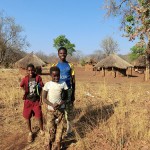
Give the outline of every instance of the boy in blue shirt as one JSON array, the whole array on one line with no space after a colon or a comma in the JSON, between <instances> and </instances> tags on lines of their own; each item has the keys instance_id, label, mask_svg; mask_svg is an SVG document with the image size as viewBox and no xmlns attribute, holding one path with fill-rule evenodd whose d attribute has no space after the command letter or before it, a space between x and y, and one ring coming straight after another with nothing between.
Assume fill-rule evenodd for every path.
<instances>
[{"instance_id":1,"label":"boy in blue shirt","mask_svg":"<svg viewBox=\"0 0 150 150\"><path fill-rule=\"evenodd\" d=\"M64 47L60 47L58 50L58 55L60 60L59 61L57 64L53 64L53 66L57 66L60 70L60 81L62 81L66 82L66 83L68 87L67 93L68 93L67 99L66 101L65 116L67 123L67 130L66 132L68 136L72 131L71 128L71 124L70 124L72 112L73 107L72 107L75 100L75 73L73 64L68 62L67 60L66 62L67 53L67 49Z\"/></svg>"}]
</instances>

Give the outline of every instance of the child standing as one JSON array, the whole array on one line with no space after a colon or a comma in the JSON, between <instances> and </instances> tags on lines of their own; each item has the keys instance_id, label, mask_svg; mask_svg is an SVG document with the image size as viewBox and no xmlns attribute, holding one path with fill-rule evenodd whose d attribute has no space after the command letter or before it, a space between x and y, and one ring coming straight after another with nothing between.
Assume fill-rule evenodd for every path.
<instances>
[{"instance_id":1,"label":"child standing","mask_svg":"<svg viewBox=\"0 0 150 150\"><path fill-rule=\"evenodd\" d=\"M29 130L28 138L28 142L32 142L33 140L32 132L31 127L31 118L34 112L35 117L38 121L39 123L41 136L42 135L44 134L43 130L42 113L41 108L41 104L40 104L42 99L41 98L41 91L43 86L42 78L35 73L35 68L33 64L28 64L27 67L27 76L24 77L21 82L20 86L24 89L25 93L23 98L24 100L23 116L25 119L27 124L28 132Z\"/></svg>"},{"instance_id":2,"label":"child standing","mask_svg":"<svg viewBox=\"0 0 150 150\"><path fill-rule=\"evenodd\" d=\"M47 117L46 122L46 131L45 135L46 139L46 145L48 149L51 149L53 146L53 149L60 150L60 147L63 130L63 126L64 110L65 107L64 102L65 96L66 91L68 88L65 82L63 82L59 81L60 77L60 71L58 67L51 67L50 70L50 75L52 79L52 81L47 82L44 87L43 90L43 100L48 106ZM63 97L61 96L63 95ZM63 94L62 93L63 91Z\"/></svg>"},{"instance_id":3,"label":"child standing","mask_svg":"<svg viewBox=\"0 0 150 150\"><path fill-rule=\"evenodd\" d=\"M53 66L57 66L60 70L60 81L62 81L66 82L66 83L68 87L67 94L69 96L67 96L65 112L65 116L67 123L67 129L66 134L67 132L66 136L70 135L70 134L72 131L71 127L71 123L70 123L72 119L71 115L72 115L73 108L73 104L75 100L75 73L73 64L68 62L67 60L66 62L67 53L67 49L64 47L60 47L58 50L59 62L57 64L53 64Z\"/></svg>"}]
</instances>

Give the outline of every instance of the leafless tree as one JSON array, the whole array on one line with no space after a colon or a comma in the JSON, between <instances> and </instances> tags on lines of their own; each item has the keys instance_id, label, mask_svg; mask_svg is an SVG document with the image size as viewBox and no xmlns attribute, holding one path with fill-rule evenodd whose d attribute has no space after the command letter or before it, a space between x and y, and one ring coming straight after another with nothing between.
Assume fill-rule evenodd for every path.
<instances>
[{"instance_id":1,"label":"leafless tree","mask_svg":"<svg viewBox=\"0 0 150 150\"><path fill-rule=\"evenodd\" d=\"M15 19L13 17L5 16L3 11L2 13L1 11L0 16L0 64L4 62L6 57L5 56L8 49L10 53L12 49L16 51L24 50L22 49L27 47L25 46L29 46L29 44L26 40L26 36L23 36L22 34L23 30L21 26L16 24Z\"/></svg>"},{"instance_id":2,"label":"leafless tree","mask_svg":"<svg viewBox=\"0 0 150 150\"><path fill-rule=\"evenodd\" d=\"M102 59L104 58L104 52L100 50L96 50L92 53L94 54L91 54L91 59L96 60L94 61L98 62Z\"/></svg>"},{"instance_id":3,"label":"leafless tree","mask_svg":"<svg viewBox=\"0 0 150 150\"><path fill-rule=\"evenodd\" d=\"M119 50L118 44L115 40L114 41L112 37L108 37L106 38L101 41L101 45L100 45L104 53L107 55L114 53L117 53Z\"/></svg>"}]
</instances>

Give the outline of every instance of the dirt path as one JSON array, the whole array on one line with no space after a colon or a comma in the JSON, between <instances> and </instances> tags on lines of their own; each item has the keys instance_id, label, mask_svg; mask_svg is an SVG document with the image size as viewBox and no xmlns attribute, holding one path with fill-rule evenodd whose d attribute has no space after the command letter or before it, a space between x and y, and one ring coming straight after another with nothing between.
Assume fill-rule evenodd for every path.
<instances>
[{"instance_id":1,"label":"dirt path","mask_svg":"<svg viewBox=\"0 0 150 150\"><path fill-rule=\"evenodd\" d=\"M9 134L5 136L2 136L4 137L0 139L4 139L1 141L2 143L1 149L6 150L21 150L25 148L27 144L27 143L25 138L26 134L21 134L18 133L14 134Z\"/></svg>"}]
</instances>

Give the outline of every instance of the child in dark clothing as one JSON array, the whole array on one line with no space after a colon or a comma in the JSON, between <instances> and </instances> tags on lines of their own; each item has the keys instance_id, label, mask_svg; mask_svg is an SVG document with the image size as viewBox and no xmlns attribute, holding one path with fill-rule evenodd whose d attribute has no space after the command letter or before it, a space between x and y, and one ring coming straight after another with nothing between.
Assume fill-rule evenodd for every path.
<instances>
[{"instance_id":1,"label":"child in dark clothing","mask_svg":"<svg viewBox=\"0 0 150 150\"><path fill-rule=\"evenodd\" d=\"M60 70L60 81L66 82L66 83L68 87L68 91L67 89L68 94L66 95L68 95L66 101L65 116L67 123L67 127L66 136L70 135L72 132L71 125L73 110L73 104L75 100L75 74L74 65L66 60L67 54L67 49L64 47L60 47L58 50L58 52L59 60L57 64L53 64L53 66L57 66Z\"/></svg>"}]
</instances>

